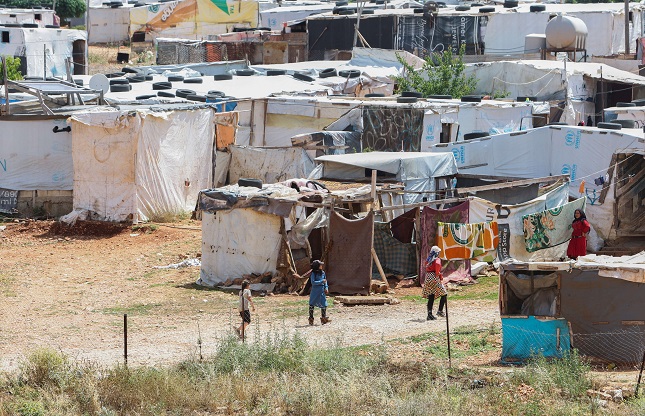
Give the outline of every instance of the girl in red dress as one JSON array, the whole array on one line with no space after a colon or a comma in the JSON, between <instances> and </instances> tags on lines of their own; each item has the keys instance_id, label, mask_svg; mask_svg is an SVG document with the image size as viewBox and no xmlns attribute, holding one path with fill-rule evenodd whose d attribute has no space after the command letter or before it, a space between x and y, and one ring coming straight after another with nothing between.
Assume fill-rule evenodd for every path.
<instances>
[{"instance_id":1,"label":"girl in red dress","mask_svg":"<svg viewBox=\"0 0 645 416\"><path fill-rule=\"evenodd\" d=\"M586 218L585 212L577 208L574 213L574 219L572 223L572 237L569 243L567 251L567 256L572 259L576 259L580 256L586 255L586 249L587 243L586 238L590 230L590 225Z\"/></svg>"}]
</instances>

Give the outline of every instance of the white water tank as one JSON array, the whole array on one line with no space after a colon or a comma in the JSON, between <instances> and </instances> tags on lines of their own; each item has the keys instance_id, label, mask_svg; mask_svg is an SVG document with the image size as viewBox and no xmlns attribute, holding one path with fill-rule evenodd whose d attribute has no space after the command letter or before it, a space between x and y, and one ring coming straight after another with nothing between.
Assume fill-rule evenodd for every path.
<instances>
[{"instance_id":1,"label":"white water tank","mask_svg":"<svg viewBox=\"0 0 645 416\"><path fill-rule=\"evenodd\" d=\"M555 18L551 19L548 23L545 30L547 48L554 49L570 50L574 49L578 50L585 49L586 39L588 32L587 26L581 19L573 17L558 14Z\"/></svg>"}]
</instances>

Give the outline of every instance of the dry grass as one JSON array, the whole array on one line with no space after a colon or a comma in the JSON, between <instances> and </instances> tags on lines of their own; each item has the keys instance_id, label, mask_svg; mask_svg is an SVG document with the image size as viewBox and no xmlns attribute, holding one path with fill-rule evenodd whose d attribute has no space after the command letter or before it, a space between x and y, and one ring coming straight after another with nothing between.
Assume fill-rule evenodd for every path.
<instances>
[{"instance_id":1,"label":"dry grass","mask_svg":"<svg viewBox=\"0 0 645 416\"><path fill-rule=\"evenodd\" d=\"M124 66L146 66L155 64L155 52L152 46L148 49L142 52L131 52L131 49L127 46L115 44L106 44L102 45L92 45L88 47L89 74L119 72ZM118 52L131 54L129 63L119 63L116 61Z\"/></svg>"},{"instance_id":2,"label":"dry grass","mask_svg":"<svg viewBox=\"0 0 645 416\"><path fill-rule=\"evenodd\" d=\"M451 369L438 365L419 364L412 356L407 363L392 364L382 346L311 348L298 335L268 334L264 339L254 344L244 344L232 338L222 339L214 355L204 360L190 360L168 368L149 367L129 368L121 365L110 368L100 368L84 363L76 363L65 356L49 350L38 350L24 362L19 371L0 378L0 415L38 416L43 415L152 415L239 414L262 415L336 415L359 414L382 415L496 415L503 414L526 415L639 415L645 408L645 399L633 399L619 404L611 403L601 406L585 394L586 389L595 387L590 379L588 366L575 354L565 359L552 361L537 359L526 367L492 374L473 368Z\"/></svg>"}]
</instances>

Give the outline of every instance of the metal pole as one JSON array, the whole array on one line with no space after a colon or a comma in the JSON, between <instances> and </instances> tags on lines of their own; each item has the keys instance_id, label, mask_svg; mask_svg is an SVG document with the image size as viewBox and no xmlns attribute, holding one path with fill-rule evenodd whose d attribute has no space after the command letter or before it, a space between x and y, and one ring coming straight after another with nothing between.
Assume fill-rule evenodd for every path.
<instances>
[{"instance_id":1,"label":"metal pole","mask_svg":"<svg viewBox=\"0 0 645 416\"><path fill-rule=\"evenodd\" d=\"M641 382L642 375L645 365L645 352L644 350L639 375L635 391L635 397L638 397L639 386Z\"/></svg>"},{"instance_id":2,"label":"metal pole","mask_svg":"<svg viewBox=\"0 0 645 416\"><path fill-rule=\"evenodd\" d=\"M629 22L629 0L625 0L624 3L625 25L625 55L629 55L630 53L630 43Z\"/></svg>"},{"instance_id":3,"label":"metal pole","mask_svg":"<svg viewBox=\"0 0 645 416\"><path fill-rule=\"evenodd\" d=\"M10 114L9 96L8 89L7 66L7 63L6 58L7 57L3 56L1 58L3 69L4 86L5 98L5 114L8 115Z\"/></svg>"},{"instance_id":4,"label":"metal pole","mask_svg":"<svg viewBox=\"0 0 645 416\"><path fill-rule=\"evenodd\" d=\"M43 80L46 80L46 76L47 72L46 67L46 44L43 44Z\"/></svg>"},{"instance_id":5,"label":"metal pole","mask_svg":"<svg viewBox=\"0 0 645 416\"><path fill-rule=\"evenodd\" d=\"M128 363L127 341L127 314L124 314L123 318L124 320L124 360L126 367Z\"/></svg>"},{"instance_id":6,"label":"metal pole","mask_svg":"<svg viewBox=\"0 0 645 416\"><path fill-rule=\"evenodd\" d=\"M446 302L445 306L446 310L446 332L447 338L448 352L449 364L449 368L451 368L451 345L450 341L449 320L448 305L447 296L446 298Z\"/></svg>"}]
</instances>

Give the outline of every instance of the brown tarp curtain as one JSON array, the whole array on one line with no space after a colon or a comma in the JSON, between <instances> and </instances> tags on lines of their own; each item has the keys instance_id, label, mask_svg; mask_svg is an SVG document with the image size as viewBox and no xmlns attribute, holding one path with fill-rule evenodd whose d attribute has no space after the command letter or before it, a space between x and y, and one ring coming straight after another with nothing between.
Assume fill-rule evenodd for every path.
<instances>
[{"instance_id":1,"label":"brown tarp curtain","mask_svg":"<svg viewBox=\"0 0 645 416\"><path fill-rule=\"evenodd\" d=\"M325 268L330 292L345 295L361 294L365 295L369 294L372 266L371 252L373 237L374 215L371 211L365 218L357 220L349 220L332 211L330 218L329 232L330 236L329 250L327 255Z\"/></svg>"},{"instance_id":2,"label":"brown tarp curtain","mask_svg":"<svg viewBox=\"0 0 645 416\"><path fill-rule=\"evenodd\" d=\"M390 221L390 226L392 233L393 237L400 241L404 243L411 243L414 229L416 216L419 209L418 207L406 212Z\"/></svg>"},{"instance_id":3,"label":"brown tarp curtain","mask_svg":"<svg viewBox=\"0 0 645 416\"><path fill-rule=\"evenodd\" d=\"M441 210L433 209L429 207L424 207L421 216L421 240L419 277L422 285L425 279L425 273L426 259L432 246L436 245L437 227L437 222L460 223L468 223L469 215L469 202L465 201L460 204L450 208ZM452 261L443 261L443 265L442 272L446 281L461 283L471 282L470 269L470 260L454 260Z\"/></svg>"}]
</instances>

